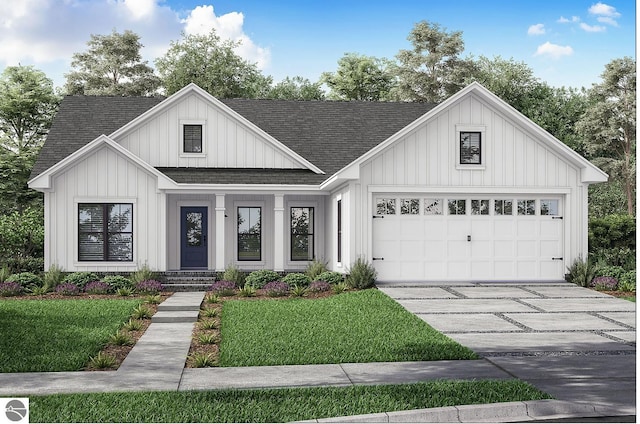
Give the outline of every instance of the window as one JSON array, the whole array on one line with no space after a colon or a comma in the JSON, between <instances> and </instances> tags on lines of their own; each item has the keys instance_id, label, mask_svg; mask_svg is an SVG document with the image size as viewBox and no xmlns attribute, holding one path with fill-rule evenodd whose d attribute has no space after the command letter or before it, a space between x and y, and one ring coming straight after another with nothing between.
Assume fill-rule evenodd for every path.
<instances>
[{"instance_id":1,"label":"window","mask_svg":"<svg viewBox=\"0 0 640 424\"><path fill-rule=\"evenodd\" d=\"M472 132L460 131L460 164L465 165L469 164L474 165L481 165L481 132Z\"/></svg>"},{"instance_id":2,"label":"window","mask_svg":"<svg viewBox=\"0 0 640 424\"><path fill-rule=\"evenodd\" d=\"M313 260L314 256L314 207L291 207L291 261L306 261Z\"/></svg>"},{"instance_id":3,"label":"window","mask_svg":"<svg viewBox=\"0 0 640 424\"><path fill-rule=\"evenodd\" d=\"M112 204L84 203L78 205L78 261L112 261L129 262L133 261L133 204Z\"/></svg>"},{"instance_id":4,"label":"window","mask_svg":"<svg viewBox=\"0 0 640 424\"><path fill-rule=\"evenodd\" d=\"M474 215L489 215L489 200L482 199L484 200L471 200L471 214Z\"/></svg>"},{"instance_id":5,"label":"window","mask_svg":"<svg viewBox=\"0 0 640 424\"><path fill-rule=\"evenodd\" d=\"M238 261L261 261L261 207L237 207L237 233Z\"/></svg>"},{"instance_id":6,"label":"window","mask_svg":"<svg viewBox=\"0 0 640 424\"><path fill-rule=\"evenodd\" d=\"M495 215L512 215L513 213L512 200L495 200L494 203L494 211Z\"/></svg>"},{"instance_id":7,"label":"window","mask_svg":"<svg viewBox=\"0 0 640 424\"><path fill-rule=\"evenodd\" d=\"M377 199L376 208L376 215L395 215L396 211L396 199L385 198Z\"/></svg>"},{"instance_id":8,"label":"window","mask_svg":"<svg viewBox=\"0 0 640 424\"><path fill-rule=\"evenodd\" d=\"M559 215L559 201L554 199L550 200L540 200L540 215L557 216Z\"/></svg>"},{"instance_id":9,"label":"window","mask_svg":"<svg viewBox=\"0 0 640 424\"><path fill-rule=\"evenodd\" d=\"M203 125L199 124L183 124L183 153L203 153Z\"/></svg>"},{"instance_id":10,"label":"window","mask_svg":"<svg viewBox=\"0 0 640 424\"><path fill-rule=\"evenodd\" d=\"M338 199L337 204L337 262L342 263L342 201Z\"/></svg>"},{"instance_id":11,"label":"window","mask_svg":"<svg viewBox=\"0 0 640 424\"><path fill-rule=\"evenodd\" d=\"M418 215L420 210L420 203L419 199L401 199L401 214L406 215Z\"/></svg>"},{"instance_id":12,"label":"window","mask_svg":"<svg viewBox=\"0 0 640 424\"><path fill-rule=\"evenodd\" d=\"M424 215L442 215L443 211L443 199L424 198Z\"/></svg>"},{"instance_id":13,"label":"window","mask_svg":"<svg viewBox=\"0 0 640 424\"><path fill-rule=\"evenodd\" d=\"M449 215L465 215L466 213L466 200L464 199L452 199L448 200L448 209Z\"/></svg>"},{"instance_id":14,"label":"window","mask_svg":"<svg viewBox=\"0 0 640 424\"><path fill-rule=\"evenodd\" d=\"M518 200L518 215L534 215L536 214L535 205L535 200Z\"/></svg>"}]
</instances>

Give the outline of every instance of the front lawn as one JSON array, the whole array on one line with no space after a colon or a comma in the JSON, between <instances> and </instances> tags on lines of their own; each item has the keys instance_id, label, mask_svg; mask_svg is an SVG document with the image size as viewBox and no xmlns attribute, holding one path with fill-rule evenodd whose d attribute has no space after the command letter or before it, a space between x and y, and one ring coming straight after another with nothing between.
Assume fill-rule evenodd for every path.
<instances>
[{"instance_id":1,"label":"front lawn","mask_svg":"<svg viewBox=\"0 0 640 424\"><path fill-rule=\"evenodd\" d=\"M458 405L548 399L549 396L526 383L517 380L444 381L395 385L309 388L246 390L228 390L193 392L108 393L37 396L30 398L30 422L167 422L171 423L226 422L287 422L320 418Z\"/></svg>"},{"instance_id":2,"label":"front lawn","mask_svg":"<svg viewBox=\"0 0 640 424\"><path fill-rule=\"evenodd\" d=\"M293 299L242 301L234 300L223 302L219 366L250 366L374 362L419 361L462 359L477 359L477 355L467 348L438 332L383 293L375 289L345 293L328 298L311 300Z\"/></svg>"},{"instance_id":3,"label":"front lawn","mask_svg":"<svg viewBox=\"0 0 640 424\"><path fill-rule=\"evenodd\" d=\"M128 318L141 301L132 299L119 299L115 300L103 299L75 300L0 300L0 372L78 371L82 369L87 363L90 357L97 354L109 339Z\"/></svg>"}]
</instances>

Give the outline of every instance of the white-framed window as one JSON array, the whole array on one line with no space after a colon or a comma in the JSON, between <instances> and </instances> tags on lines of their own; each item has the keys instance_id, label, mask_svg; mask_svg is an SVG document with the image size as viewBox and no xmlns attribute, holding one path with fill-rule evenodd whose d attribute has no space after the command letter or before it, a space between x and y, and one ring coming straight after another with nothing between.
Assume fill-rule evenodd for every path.
<instances>
[{"instance_id":1,"label":"white-framed window","mask_svg":"<svg viewBox=\"0 0 640 424\"><path fill-rule=\"evenodd\" d=\"M439 198L424 198L424 215L443 215L443 199Z\"/></svg>"},{"instance_id":2,"label":"white-framed window","mask_svg":"<svg viewBox=\"0 0 640 424\"><path fill-rule=\"evenodd\" d=\"M396 198L378 198L376 201L376 215L396 215Z\"/></svg>"},{"instance_id":3,"label":"white-framed window","mask_svg":"<svg viewBox=\"0 0 640 424\"><path fill-rule=\"evenodd\" d=\"M237 261L262 261L262 238L263 233L262 224L262 206L237 206Z\"/></svg>"},{"instance_id":4,"label":"white-framed window","mask_svg":"<svg viewBox=\"0 0 640 424\"><path fill-rule=\"evenodd\" d=\"M509 199L495 199L494 202L494 215L513 215L513 201Z\"/></svg>"},{"instance_id":5,"label":"white-framed window","mask_svg":"<svg viewBox=\"0 0 640 424\"><path fill-rule=\"evenodd\" d=\"M402 215L419 215L420 211L420 200L417 198L412 198L408 199L402 198L404 199L400 199L401 206L400 211Z\"/></svg>"},{"instance_id":6,"label":"white-framed window","mask_svg":"<svg viewBox=\"0 0 640 424\"><path fill-rule=\"evenodd\" d=\"M292 206L290 209L290 261L310 261L314 259L315 255L315 208L304 206Z\"/></svg>"},{"instance_id":7,"label":"white-framed window","mask_svg":"<svg viewBox=\"0 0 640 424\"><path fill-rule=\"evenodd\" d=\"M560 216L559 205L559 199L540 199L540 215L555 216Z\"/></svg>"},{"instance_id":8,"label":"white-framed window","mask_svg":"<svg viewBox=\"0 0 640 424\"><path fill-rule=\"evenodd\" d=\"M206 120L180 120L180 132L179 136L180 142L180 152L182 156L204 156L206 148Z\"/></svg>"},{"instance_id":9,"label":"white-framed window","mask_svg":"<svg viewBox=\"0 0 640 424\"><path fill-rule=\"evenodd\" d=\"M536 215L536 203L535 199L523 199L517 201L517 207L518 215L522 215L527 216L532 215Z\"/></svg>"},{"instance_id":10,"label":"white-framed window","mask_svg":"<svg viewBox=\"0 0 640 424\"><path fill-rule=\"evenodd\" d=\"M448 214L451 215L466 215L466 206L467 202L466 199L448 199Z\"/></svg>"},{"instance_id":11,"label":"white-framed window","mask_svg":"<svg viewBox=\"0 0 640 424\"><path fill-rule=\"evenodd\" d=\"M133 203L78 203L78 261L83 262L133 262L134 258L133 251Z\"/></svg>"},{"instance_id":12,"label":"white-framed window","mask_svg":"<svg viewBox=\"0 0 640 424\"><path fill-rule=\"evenodd\" d=\"M489 210L490 210L489 206L490 202L489 199L472 199L471 202L471 214L474 215L489 215Z\"/></svg>"},{"instance_id":13,"label":"white-framed window","mask_svg":"<svg viewBox=\"0 0 640 424\"><path fill-rule=\"evenodd\" d=\"M486 162L486 131L485 126L479 125L456 125L455 137L456 153L456 169L484 169Z\"/></svg>"}]
</instances>

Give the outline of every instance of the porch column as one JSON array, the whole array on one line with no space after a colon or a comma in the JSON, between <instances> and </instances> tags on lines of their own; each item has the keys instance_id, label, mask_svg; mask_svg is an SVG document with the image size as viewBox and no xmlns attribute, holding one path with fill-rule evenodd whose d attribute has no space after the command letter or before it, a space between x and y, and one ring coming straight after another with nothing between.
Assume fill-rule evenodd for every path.
<instances>
[{"instance_id":1,"label":"porch column","mask_svg":"<svg viewBox=\"0 0 640 424\"><path fill-rule=\"evenodd\" d=\"M216 216L215 223L215 271L224 271L226 266L225 259L225 214L226 210L225 205L225 194L216 194L215 212Z\"/></svg>"},{"instance_id":2,"label":"porch column","mask_svg":"<svg viewBox=\"0 0 640 424\"><path fill-rule=\"evenodd\" d=\"M274 197L274 271L279 272L284 271L284 242L285 238L284 223L284 196L280 194L275 194Z\"/></svg>"}]
</instances>

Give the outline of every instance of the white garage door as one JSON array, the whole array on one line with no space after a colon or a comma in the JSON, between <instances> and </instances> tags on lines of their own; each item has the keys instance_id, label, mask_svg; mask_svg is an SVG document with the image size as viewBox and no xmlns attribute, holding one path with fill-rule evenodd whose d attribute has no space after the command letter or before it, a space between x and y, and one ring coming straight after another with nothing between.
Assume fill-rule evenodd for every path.
<instances>
[{"instance_id":1,"label":"white garage door","mask_svg":"<svg viewBox=\"0 0 640 424\"><path fill-rule=\"evenodd\" d=\"M378 272L378 279L382 281L456 281L559 280L564 276L562 197L506 197L492 196L474 197L454 195L448 196L414 195L390 195L382 194L374 196L373 237L373 263Z\"/></svg>"}]
</instances>

